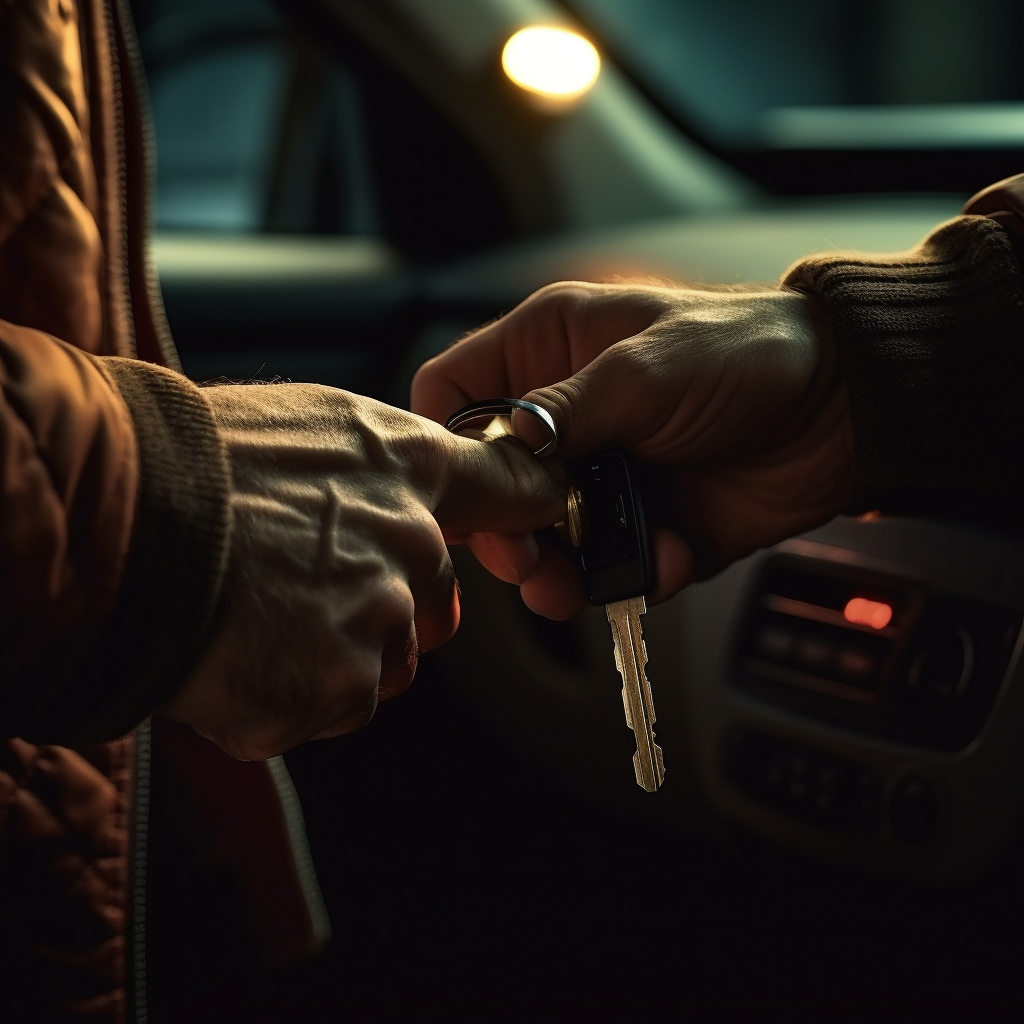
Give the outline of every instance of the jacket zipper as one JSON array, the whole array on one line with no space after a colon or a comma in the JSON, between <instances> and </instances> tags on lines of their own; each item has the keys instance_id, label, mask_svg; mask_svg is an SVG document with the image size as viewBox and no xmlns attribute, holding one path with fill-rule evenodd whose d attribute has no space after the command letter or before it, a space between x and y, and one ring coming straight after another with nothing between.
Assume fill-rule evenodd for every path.
<instances>
[{"instance_id":1,"label":"jacket zipper","mask_svg":"<svg viewBox=\"0 0 1024 1024\"><path fill-rule=\"evenodd\" d=\"M117 354L136 356L133 315L129 282L128 259L128 217L125 199L127 180L124 108L118 40L119 34L118 18L111 2L101 0L105 17L108 64L111 78L111 95L115 149L115 165L113 176L110 168L105 168L104 198L107 206L116 205L116 218L107 210L107 225L112 230L116 230L119 260L107 264L109 306L111 322L108 326L116 338L124 331L123 340L129 351ZM110 195L110 177L115 181L116 195ZM119 312L122 325L115 327Z\"/></svg>"},{"instance_id":2,"label":"jacket zipper","mask_svg":"<svg viewBox=\"0 0 1024 1024\"><path fill-rule=\"evenodd\" d=\"M127 0L111 0L116 7L118 48L123 50L138 115L135 119L141 153L141 215L135 229L141 233L142 283L146 298L148 326L153 332L163 364L179 373L183 371L166 316L151 242L154 226L153 188L156 174L155 139L149 109L149 104L143 60L130 9ZM127 151L122 99L118 121L119 147L122 173L126 174ZM125 243L123 268L127 268L132 254L126 206L122 202L121 211ZM124 89L123 76L118 64L118 89ZM130 309L130 271L125 275Z\"/></svg>"}]
</instances>

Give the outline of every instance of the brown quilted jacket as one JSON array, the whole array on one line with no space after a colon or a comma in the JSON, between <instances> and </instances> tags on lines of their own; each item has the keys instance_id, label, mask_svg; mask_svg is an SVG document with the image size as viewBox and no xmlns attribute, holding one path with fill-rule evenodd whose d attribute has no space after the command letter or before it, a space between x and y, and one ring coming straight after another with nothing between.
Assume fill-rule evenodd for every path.
<instances>
[{"instance_id":1,"label":"brown quilted jacket","mask_svg":"<svg viewBox=\"0 0 1024 1024\"><path fill-rule=\"evenodd\" d=\"M145 974L141 956L126 956L126 934L141 944L141 911L127 902L133 773L144 788L133 729L170 692L197 654L215 609L229 543L229 467L201 391L180 375L146 248L148 153L139 68L129 14L113 0L0 0L0 650L0 739L0 765L0 1019L123 1021L142 996L126 983ZM282 766L226 764L220 752L165 729L165 773L177 773L199 819L218 824L200 829L209 848L196 855L231 860L257 920L270 892L277 927L264 927L270 959L290 959L316 942L280 800ZM241 786L254 810L244 822L224 811ZM248 845L238 833L254 826L262 853L245 855ZM272 863L285 873L269 883L264 869ZM148 729L142 734L144 762L149 756ZM197 762L206 780L195 782Z\"/></svg>"}]
</instances>

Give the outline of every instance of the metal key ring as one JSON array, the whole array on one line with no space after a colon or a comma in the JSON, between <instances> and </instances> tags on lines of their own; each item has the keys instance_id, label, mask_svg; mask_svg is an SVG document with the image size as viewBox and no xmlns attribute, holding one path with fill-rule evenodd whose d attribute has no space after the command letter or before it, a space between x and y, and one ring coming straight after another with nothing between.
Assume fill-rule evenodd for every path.
<instances>
[{"instance_id":1,"label":"metal key ring","mask_svg":"<svg viewBox=\"0 0 1024 1024\"><path fill-rule=\"evenodd\" d=\"M516 411L522 411L530 414L541 423L549 435L548 441L532 453L538 457L545 457L556 450L559 438L557 428L551 415L539 405L523 399L500 398L476 402L466 406L449 417L445 424L447 430L456 433L474 421L492 420L497 417L507 417L511 423L512 414Z\"/></svg>"}]
</instances>

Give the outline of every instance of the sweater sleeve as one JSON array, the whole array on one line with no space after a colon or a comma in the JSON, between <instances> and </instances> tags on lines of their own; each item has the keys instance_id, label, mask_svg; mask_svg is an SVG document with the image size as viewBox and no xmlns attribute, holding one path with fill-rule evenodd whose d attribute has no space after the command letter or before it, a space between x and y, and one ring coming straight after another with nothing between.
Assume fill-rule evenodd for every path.
<instances>
[{"instance_id":1,"label":"sweater sleeve","mask_svg":"<svg viewBox=\"0 0 1024 1024\"><path fill-rule=\"evenodd\" d=\"M134 360L90 356L43 333L0 321L0 634L5 652L0 684L0 732L46 743L91 743L125 733L168 695L195 657L211 621L223 574L229 540L229 473L225 454L201 391L176 373Z\"/></svg>"},{"instance_id":2,"label":"sweater sleeve","mask_svg":"<svg viewBox=\"0 0 1024 1024\"><path fill-rule=\"evenodd\" d=\"M945 517L1018 526L1024 524L1024 290L1013 241L999 221L969 214L943 224L912 251L891 255L840 253L817 255L795 264L785 275L781 284L816 296L833 336L848 389L854 444L855 501L851 513L873 509L905 514Z\"/></svg>"}]
</instances>

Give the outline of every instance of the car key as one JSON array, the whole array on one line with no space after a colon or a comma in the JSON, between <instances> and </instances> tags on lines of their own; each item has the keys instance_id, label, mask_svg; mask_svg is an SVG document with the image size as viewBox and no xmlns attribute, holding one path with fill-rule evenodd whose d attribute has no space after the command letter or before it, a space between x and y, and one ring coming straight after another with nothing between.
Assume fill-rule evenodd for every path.
<instances>
[{"instance_id":1,"label":"car key","mask_svg":"<svg viewBox=\"0 0 1024 1024\"><path fill-rule=\"evenodd\" d=\"M646 675L647 656L640 619L646 612L645 597L654 587L654 559L636 476L627 456L622 452L606 451L572 463L573 487L570 492L565 530L584 578L590 602L605 607L612 634L616 666L623 680L622 694L627 724L634 732L638 748L633 758L637 783L648 792L655 792L664 782L663 750L655 743L653 699Z\"/></svg>"},{"instance_id":2,"label":"car key","mask_svg":"<svg viewBox=\"0 0 1024 1024\"><path fill-rule=\"evenodd\" d=\"M645 668L647 659L640 618L646 611L645 597L654 587L654 562L639 489L628 457L623 452L605 451L570 464L574 482L567 499L567 517L558 533L569 543L585 581L591 604L604 605L611 629L616 666L623 680L622 694L627 724L635 735L638 747L633 759L637 783L649 792L657 791L664 779L662 749L655 743L653 702ZM527 400L500 398L475 402L450 415L444 426L457 434L469 431L480 438L495 438L512 432L512 418L517 412L528 413L542 429L543 442L533 453L541 458L557 450L558 432L549 412Z\"/></svg>"}]
</instances>

